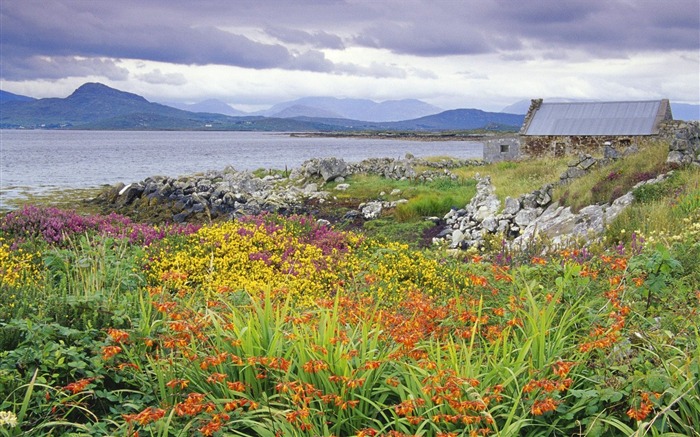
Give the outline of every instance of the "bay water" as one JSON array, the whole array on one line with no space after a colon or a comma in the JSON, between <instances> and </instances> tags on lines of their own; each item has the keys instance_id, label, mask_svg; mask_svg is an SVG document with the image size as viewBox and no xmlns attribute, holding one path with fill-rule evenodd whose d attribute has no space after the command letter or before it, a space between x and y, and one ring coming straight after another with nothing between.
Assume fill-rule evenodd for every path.
<instances>
[{"instance_id":1,"label":"bay water","mask_svg":"<svg viewBox=\"0 0 700 437\"><path fill-rule=\"evenodd\" d=\"M341 158L348 162L355 162L374 157L402 158L409 152L417 157L444 156L466 159L480 159L483 155L483 143L468 141L429 141L335 137L291 136L285 133L241 132L159 131L98 131L0 130L0 209L7 209L7 200L30 195L42 195L55 190L87 188L140 181L150 176L161 175L173 177L212 170L222 170L229 165L237 170L276 169L294 169L311 158L334 157Z\"/></svg>"}]
</instances>

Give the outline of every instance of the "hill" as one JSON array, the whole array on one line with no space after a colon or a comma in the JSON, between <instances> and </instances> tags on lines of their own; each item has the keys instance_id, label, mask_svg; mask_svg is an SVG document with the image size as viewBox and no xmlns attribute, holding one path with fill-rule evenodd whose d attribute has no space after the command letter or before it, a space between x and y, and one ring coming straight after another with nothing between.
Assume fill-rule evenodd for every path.
<instances>
[{"instance_id":1,"label":"hill","mask_svg":"<svg viewBox=\"0 0 700 437\"><path fill-rule=\"evenodd\" d=\"M423 117L413 120L389 123L390 128L398 130L410 129L411 130L426 130L430 131L451 130L470 130L477 129L500 130L518 130L522 124L524 119L524 115L514 114L486 112L478 109L455 109L442 112L438 114Z\"/></svg>"},{"instance_id":2,"label":"hill","mask_svg":"<svg viewBox=\"0 0 700 437\"><path fill-rule=\"evenodd\" d=\"M16 94L0 90L0 104L4 104L4 103L13 101L26 102L35 100L34 98L26 96Z\"/></svg>"},{"instance_id":3,"label":"hill","mask_svg":"<svg viewBox=\"0 0 700 437\"><path fill-rule=\"evenodd\" d=\"M34 127L63 128L84 125L115 117L136 113L149 113L162 116L181 117L187 112L149 102L144 98L135 94L117 90L98 83L86 83L77 89L69 96L65 98L48 98L35 100L27 102L15 101L6 103L0 116L0 127L7 128L19 127L36 128Z\"/></svg>"},{"instance_id":4,"label":"hill","mask_svg":"<svg viewBox=\"0 0 700 437\"><path fill-rule=\"evenodd\" d=\"M334 126L341 130L352 131L406 131L427 132L471 130L518 131L524 120L524 115L486 112L476 109L456 109L446 111L436 114L415 119L392 122L372 122L339 118L325 118L297 117L296 120L310 122L314 121L325 125Z\"/></svg>"},{"instance_id":5,"label":"hill","mask_svg":"<svg viewBox=\"0 0 700 437\"><path fill-rule=\"evenodd\" d=\"M169 103L163 103L169 106L191 112L200 112L221 114L231 116L245 116L250 114L243 111L241 111L232 107L223 101L215 99L210 99L197 103L191 104Z\"/></svg>"},{"instance_id":6,"label":"hill","mask_svg":"<svg viewBox=\"0 0 700 437\"><path fill-rule=\"evenodd\" d=\"M256 115L272 116L279 117L310 116L314 113L319 114L328 114L322 117L344 118L354 120L377 122L387 122L413 119L441 112L440 108L415 99L390 100L378 103L367 99L352 99L348 98L342 99L331 97L306 97L295 100L278 104L265 111L257 112ZM302 112L296 113L290 112L288 108L307 108ZM309 108L315 108L312 112Z\"/></svg>"},{"instance_id":7,"label":"hill","mask_svg":"<svg viewBox=\"0 0 700 437\"><path fill-rule=\"evenodd\" d=\"M0 118L0 128L98 129L104 130L207 130L288 131L292 132L384 130L428 131L485 129L504 130L517 130L524 120L522 115L484 112L476 109L458 109L406 120L377 122L346 118L348 99L320 99L326 102L343 102L346 113L300 104L278 108L277 116L229 116L217 113L187 111L148 101L139 95L118 90L99 83L85 83L66 98L49 98L34 100L13 99L3 103ZM386 119L391 108L404 108L399 112L406 113L408 107L426 110L433 107L418 101L394 101L378 104L369 100L354 99L350 105L357 111L364 107L368 114L383 114ZM313 98L307 102L318 101Z\"/></svg>"},{"instance_id":8,"label":"hill","mask_svg":"<svg viewBox=\"0 0 700 437\"><path fill-rule=\"evenodd\" d=\"M115 130L263 130L276 131L281 130L300 131L333 130L333 126L325 126L307 122L258 117L231 117L219 114L185 111L149 101L138 95L114 89L100 83L85 83L67 98L50 98L27 101L10 101L4 104L0 119L0 128L63 128Z\"/></svg>"}]
</instances>

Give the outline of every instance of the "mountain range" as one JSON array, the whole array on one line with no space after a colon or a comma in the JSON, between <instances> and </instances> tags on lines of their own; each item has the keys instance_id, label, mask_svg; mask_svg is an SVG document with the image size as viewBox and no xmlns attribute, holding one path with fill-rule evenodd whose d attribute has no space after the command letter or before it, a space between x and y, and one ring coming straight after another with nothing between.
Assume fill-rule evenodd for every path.
<instances>
[{"instance_id":1,"label":"mountain range","mask_svg":"<svg viewBox=\"0 0 700 437\"><path fill-rule=\"evenodd\" d=\"M222 102L210 101L200 106L188 107L196 111L180 109L157 103L150 102L141 96L115 89L99 83L85 83L66 98L51 98L37 99L4 92L0 101L0 128L108 129L125 130L241 130L280 131L336 131L385 130L430 131L486 129L516 131L523 122L523 115L486 112L476 109L461 109L431 113L440 109L417 100L404 100L379 103L363 99L306 98L274 106L263 114L228 115L213 111L236 111ZM411 119L395 120L404 116L417 116ZM205 108L213 112L194 112Z\"/></svg>"}]
</instances>

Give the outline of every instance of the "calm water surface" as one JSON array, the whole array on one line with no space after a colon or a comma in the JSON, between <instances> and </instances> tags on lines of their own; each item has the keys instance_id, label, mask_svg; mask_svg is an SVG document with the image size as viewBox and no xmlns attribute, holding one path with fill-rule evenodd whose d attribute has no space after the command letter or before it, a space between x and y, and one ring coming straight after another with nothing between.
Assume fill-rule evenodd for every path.
<instances>
[{"instance_id":1,"label":"calm water surface","mask_svg":"<svg viewBox=\"0 0 700 437\"><path fill-rule=\"evenodd\" d=\"M482 158L482 143L462 141L443 141L433 142L373 139L292 137L286 134L251 132L180 132L87 131L0 130L0 209L6 200L31 194L42 194L56 189L93 187L108 184L137 182L154 175L178 176L210 170L220 170L229 165L238 170L273 169L295 168L310 158L337 157L353 162L373 157L402 158L407 152L419 157L442 155L463 158Z\"/></svg>"}]
</instances>

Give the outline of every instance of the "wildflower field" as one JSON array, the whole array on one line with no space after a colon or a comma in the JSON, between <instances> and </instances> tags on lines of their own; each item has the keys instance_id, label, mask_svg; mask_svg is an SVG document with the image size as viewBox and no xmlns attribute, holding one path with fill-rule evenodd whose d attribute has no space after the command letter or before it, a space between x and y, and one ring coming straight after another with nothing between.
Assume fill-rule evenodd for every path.
<instances>
[{"instance_id":1,"label":"wildflower field","mask_svg":"<svg viewBox=\"0 0 700 437\"><path fill-rule=\"evenodd\" d=\"M681 234L653 240L637 234L624 243L571 248L529 254L500 252L451 256L440 250L415 251L403 244L382 242L317 224L312 218L267 215L218 224L158 227L133 222L121 216L85 216L50 208L25 207L0 219L0 435L145 436L541 436L614 436L618 435L697 436L700 425L700 227L696 216Z\"/></svg>"}]
</instances>

